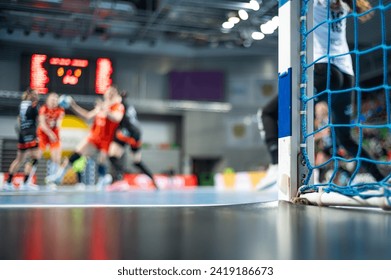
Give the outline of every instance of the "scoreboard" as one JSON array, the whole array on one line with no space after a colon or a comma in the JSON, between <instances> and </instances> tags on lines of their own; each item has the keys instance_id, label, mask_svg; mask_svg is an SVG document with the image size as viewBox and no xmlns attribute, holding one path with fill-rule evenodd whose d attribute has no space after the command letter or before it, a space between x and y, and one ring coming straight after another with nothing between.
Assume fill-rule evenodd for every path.
<instances>
[{"instance_id":1,"label":"scoreboard","mask_svg":"<svg viewBox=\"0 0 391 280\"><path fill-rule=\"evenodd\" d=\"M91 59L76 57L68 57L52 56L45 54L32 54L30 55L23 55L22 60L22 90L28 87L36 90L41 94L45 94L52 91L62 94L78 94L82 95L99 94L103 94L108 86L112 85L113 65L111 59L107 58L101 58Z\"/></svg>"}]
</instances>

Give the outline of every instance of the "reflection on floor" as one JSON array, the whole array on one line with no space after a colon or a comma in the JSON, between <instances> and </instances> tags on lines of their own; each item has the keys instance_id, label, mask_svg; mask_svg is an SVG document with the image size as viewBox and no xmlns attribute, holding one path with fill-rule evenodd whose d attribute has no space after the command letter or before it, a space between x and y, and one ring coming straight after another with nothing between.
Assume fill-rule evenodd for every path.
<instances>
[{"instance_id":1,"label":"reflection on floor","mask_svg":"<svg viewBox=\"0 0 391 280\"><path fill-rule=\"evenodd\" d=\"M251 193L259 202L245 203L240 199L234 200L234 192L228 195L203 192L169 192L165 193L145 192L107 194L103 193L76 193L0 195L0 259L195 259L387 259L391 259L391 213L383 210L305 206L263 199L259 193ZM17 208L13 203L20 204Z\"/></svg>"},{"instance_id":2,"label":"reflection on floor","mask_svg":"<svg viewBox=\"0 0 391 280\"><path fill-rule=\"evenodd\" d=\"M126 207L133 206L166 206L207 205L228 205L246 203L275 201L278 199L277 188L272 188L261 191L248 191L244 192L230 191L217 191L211 187L199 187L195 189L181 190L163 190L159 191L149 190L134 190L125 192L79 191L72 189L61 189L56 192L51 191L23 192L0 192L0 207L34 207L39 205L44 207L51 206L77 206L81 207L90 206L122 206Z\"/></svg>"}]
</instances>

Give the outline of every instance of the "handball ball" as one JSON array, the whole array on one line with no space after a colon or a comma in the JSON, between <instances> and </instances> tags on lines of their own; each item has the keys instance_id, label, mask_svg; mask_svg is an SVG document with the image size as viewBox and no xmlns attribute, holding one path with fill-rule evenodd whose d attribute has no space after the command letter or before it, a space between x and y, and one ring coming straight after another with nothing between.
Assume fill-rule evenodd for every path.
<instances>
[{"instance_id":1,"label":"handball ball","mask_svg":"<svg viewBox=\"0 0 391 280\"><path fill-rule=\"evenodd\" d=\"M58 104L59 106L65 109L69 108L71 104L72 98L70 96L66 95L62 95L59 97Z\"/></svg>"}]
</instances>

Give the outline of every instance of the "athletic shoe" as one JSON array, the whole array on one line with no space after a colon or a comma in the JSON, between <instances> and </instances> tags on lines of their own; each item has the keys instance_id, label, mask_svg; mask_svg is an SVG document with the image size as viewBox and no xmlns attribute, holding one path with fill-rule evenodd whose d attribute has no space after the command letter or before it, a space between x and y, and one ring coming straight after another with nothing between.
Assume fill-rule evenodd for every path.
<instances>
[{"instance_id":1,"label":"athletic shoe","mask_svg":"<svg viewBox=\"0 0 391 280\"><path fill-rule=\"evenodd\" d=\"M66 168L62 168L60 167L55 174L49 175L45 178L45 182L46 184L50 184L53 183L57 185L61 185L63 179L67 169Z\"/></svg>"},{"instance_id":2,"label":"athletic shoe","mask_svg":"<svg viewBox=\"0 0 391 280\"><path fill-rule=\"evenodd\" d=\"M59 182L59 178L57 178L56 174L51 174L53 175L49 175L45 177L45 181L46 185L53 185L53 184L57 185L61 182Z\"/></svg>"},{"instance_id":3,"label":"athletic shoe","mask_svg":"<svg viewBox=\"0 0 391 280\"><path fill-rule=\"evenodd\" d=\"M57 185L54 183L50 183L46 185L46 189L49 191L57 191Z\"/></svg>"},{"instance_id":4,"label":"athletic shoe","mask_svg":"<svg viewBox=\"0 0 391 280\"><path fill-rule=\"evenodd\" d=\"M14 185L12 183L4 182L4 183L0 189L0 190L5 191L15 191L16 189Z\"/></svg>"},{"instance_id":5,"label":"athletic shoe","mask_svg":"<svg viewBox=\"0 0 391 280\"><path fill-rule=\"evenodd\" d=\"M39 186L32 183L24 182L26 183L22 183L19 188L20 191L37 191L39 190Z\"/></svg>"},{"instance_id":6,"label":"athletic shoe","mask_svg":"<svg viewBox=\"0 0 391 280\"><path fill-rule=\"evenodd\" d=\"M263 177L258 185L257 183L256 189L259 190L265 189L273 186L277 184L278 174L278 165L276 164L272 165L269 165L269 167L264 178Z\"/></svg>"},{"instance_id":7,"label":"athletic shoe","mask_svg":"<svg viewBox=\"0 0 391 280\"><path fill-rule=\"evenodd\" d=\"M106 176L101 177L100 176L96 185L98 191L100 191L102 190L107 186L111 184L113 179L111 175L109 174L104 175Z\"/></svg>"},{"instance_id":8,"label":"athletic shoe","mask_svg":"<svg viewBox=\"0 0 391 280\"><path fill-rule=\"evenodd\" d=\"M83 183L79 183L75 184L75 190L80 191L85 191L86 189L86 185Z\"/></svg>"}]
</instances>

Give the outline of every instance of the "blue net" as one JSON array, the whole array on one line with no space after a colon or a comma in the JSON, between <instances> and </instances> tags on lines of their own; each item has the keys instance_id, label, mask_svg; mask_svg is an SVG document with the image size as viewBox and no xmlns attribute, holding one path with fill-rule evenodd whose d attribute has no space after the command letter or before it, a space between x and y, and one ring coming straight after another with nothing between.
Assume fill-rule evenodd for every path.
<instances>
[{"instance_id":1,"label":"blue net","mask_svg":"<svg viewBox=\"0 0 391 280\"><path fill-rule=\"evenodd\" d=\"M307 112L308 106L314 104L314 116L301 113L301 152L308 170L308 175L303 181L298 193L315 192L321 189L325 192L336 192L346 196L357 196L363 199L384 196L390 205L391 195L391 103L390 95L391 73L391 26L388 20L391 16L391 0L377 0L369 1L372 7L364 11L360 10L355 1L351 1L353 6L350 12L341 17L334 17L329 4L333 0L320 0L328 10L326 18L316 22L312 28L308 28L307 16L313 0L302 0L300 32L302 36L301 47L301 85L300 89L301 107L301 112ZM329 43L324 55L310 61L306 52L309 39L320 27L328 26L327 39ZM339 87L334 85L335 69L341 67L334 62L349 55L353 58L354 73L350 85ZM331 33L332 28L341 28L345 19L347 24L347 35L350 49L343 53L334 53L332 44ZM309 97L307 88L309 73L315 69L313 95ZM315 142L315 159L310 161L308 147L309 140ZM323 78L316 69L322 69L319 64L322 63L323 70L324 88L317 87L317 79ZM345 112L349 119L341 120L337 113L348 108L350 112ZM314 118L314 129L307 127L308 118ZM371 44L365 43L365 36L370 37ZM346 103L349 97L349 106L344 107L340 104ZM365 27L366 23L370 27L377 26L375 30ZM367 17L371 19L363 23L360 22ZM354 140L354 144L346 139Z\"/></svg>"}]
</instances>

